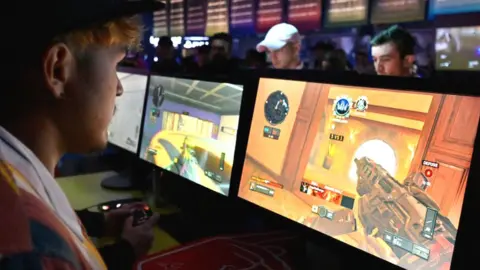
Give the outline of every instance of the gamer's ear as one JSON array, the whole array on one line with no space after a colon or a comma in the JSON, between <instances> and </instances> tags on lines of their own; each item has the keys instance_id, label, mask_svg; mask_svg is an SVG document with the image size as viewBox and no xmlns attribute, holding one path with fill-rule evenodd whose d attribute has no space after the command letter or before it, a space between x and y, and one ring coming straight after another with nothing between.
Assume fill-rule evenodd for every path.
<instances>
[{"instance_id":1,"label":"gamer's ear","mask_svg":"<svg viewBox=\"0 0 480 270\"><path fill-rule=\"evenodd\" d=\"M71 75L71 68L73 64L74 60L73 55L67 45L62 43L58 43L50 47L45 53L43 57L43 72L44 78L48 88L54 96L56 98L62 98L65 94L65 85L68 79Z\"/></svg>"}]
</instances>

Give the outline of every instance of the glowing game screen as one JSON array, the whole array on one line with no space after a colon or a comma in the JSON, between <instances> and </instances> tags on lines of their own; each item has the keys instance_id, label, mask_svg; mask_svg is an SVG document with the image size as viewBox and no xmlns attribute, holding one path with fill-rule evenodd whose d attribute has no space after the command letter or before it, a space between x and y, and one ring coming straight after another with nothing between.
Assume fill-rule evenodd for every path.
<instances>
[{"instance_id":1,"label":"glowing game screen","mask_svg":"<svg viewBox=\"0 0 480 270\"><path fill-rule=\"evenodd\" d=\"M177 174L189 180L221 194L228 196L235 148L243 86L226 83L212 82L160 76L151 76L147 101L140 154L142 158L162 168Z\"/></svg>"},{"instance_id":2,"label":"glowing game screen","mask_svg":"<svg viewBox=\"0 0 480 270\"><path fill-rule=\"evenodd\" d=\"M440 70L480 70L480 26L474 26L470 27L442 28L436 29L436 40L435 44L436 58L436 67Z\"/></svg>"},{"instance_id":3,"label":"glowing game screen","mask_svg":"<svg viewBox=\"0 0 480 270\"><path fill-rule=\"evenodd\" d=\"M136 154L137 152L140 133L140 128L144 101L147 85L148 76L144 75L120 72L116 72L124 89L122 96L116 98L115 111L108 129L108 140L110 143Z\"/></svg>"},{"instance_id":4,"label":"glowing game screen","mask_svg":"<svg viewBox=\"0 0 480 270\"><path fill-rule=\"evenodd\" d=\"M369 88L262 78L259 85L239 191L239 196L244 199L382 259L407 269L449 269L451 262L480 113L480 98L473 97Z\"/></svg>"}]
</instances>

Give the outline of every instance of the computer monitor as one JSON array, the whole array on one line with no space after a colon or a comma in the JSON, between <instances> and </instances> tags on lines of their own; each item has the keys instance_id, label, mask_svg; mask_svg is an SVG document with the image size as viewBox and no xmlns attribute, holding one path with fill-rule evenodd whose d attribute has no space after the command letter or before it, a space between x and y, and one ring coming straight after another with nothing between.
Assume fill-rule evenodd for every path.
<instances>
[{"instance_id":1,"label":"computer monitor","mask_svg":"<svg viewBox=\"0 0 480 270\"><path fill-rule=\"evenodd\" d=\"M480 97L383 89L269 78L260 78L238 194L241 198L406 269L447 269L451 262L480 115Z\"/></svg>"},{"instance_id":2,"label":"computer monitor","mask_svg":"<svg viewBox=\"0 0 480 270\"><path fill-rule=\"evenodd\" d=\"M148 75L139 73L138 74L118 71L117 75L123 87L123 94L116 99L114 115L110 123L108 130L108 142L130 152L136 154L138 149L138 144L142 119L143 107L147 85Z\"/></svg>"},{"instance_id":3,"label":"computer monitor","mask_svg":"<svg viewBox=\"0 0 480 270\"><path fill-rule=\"evenodd\" d=\"M440 28L436 30L436 40L435 44L436 60L436 68L439 70L480 71L480 26L471 26L469 27Z\"/></svg>"},{"instance_id":4,"label":"computer monitor","mask_svg":"<svg viewBox=\"0 0 480 270\"><path fill-rule=\"evenodd\" d=\"M224 82L205 81L174 77L151 75L150 80L144 120L140 154L141 158L158 166L214 191L227 196L229 192L231 175L233 162L243 89L242 85L232 84Z\"/></svg>"}]
</instances>

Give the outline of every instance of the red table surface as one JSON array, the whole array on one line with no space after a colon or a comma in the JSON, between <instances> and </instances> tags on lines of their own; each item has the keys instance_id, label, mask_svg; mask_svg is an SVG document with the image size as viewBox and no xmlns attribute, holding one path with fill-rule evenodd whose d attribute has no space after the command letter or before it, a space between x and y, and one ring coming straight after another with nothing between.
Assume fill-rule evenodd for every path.
<instances>
[{"instance_id":1,"label":"red table surface","mask_svg":"<svg viewBox=\"0 0 480 270\"><path fill-rule=\"evenodd\" d=\"M134 269L143 270L198 270L221 269L225 270L242 269L273 269L277 270L288 269L292 269L291 262L291 258L288 250L297 239L295 236L285 232L271 232L273 233L254 234L235 236L215 237L202 240L184 245L161 253L151 255L138 262Z\"/></svg>"}]
</instances>

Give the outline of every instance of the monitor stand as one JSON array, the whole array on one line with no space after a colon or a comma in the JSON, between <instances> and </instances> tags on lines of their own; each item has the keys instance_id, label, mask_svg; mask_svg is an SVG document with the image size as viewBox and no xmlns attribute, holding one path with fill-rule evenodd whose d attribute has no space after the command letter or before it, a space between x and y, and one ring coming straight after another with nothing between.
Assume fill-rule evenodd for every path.
<instances>
[{"instance_id":1,"label":"monitor stand","mask_svg":"<svg viewBox=\"0 0 480 270\"><path fill-rule=\"evenodd\" d=\"M104 178L101 183L102 188L112 190L125 191L129 191L135 189L133 184L131 180L131 171L127 170L128 171L123 171L115 174L111 176Z\"/></svg>"}]
</instances>

